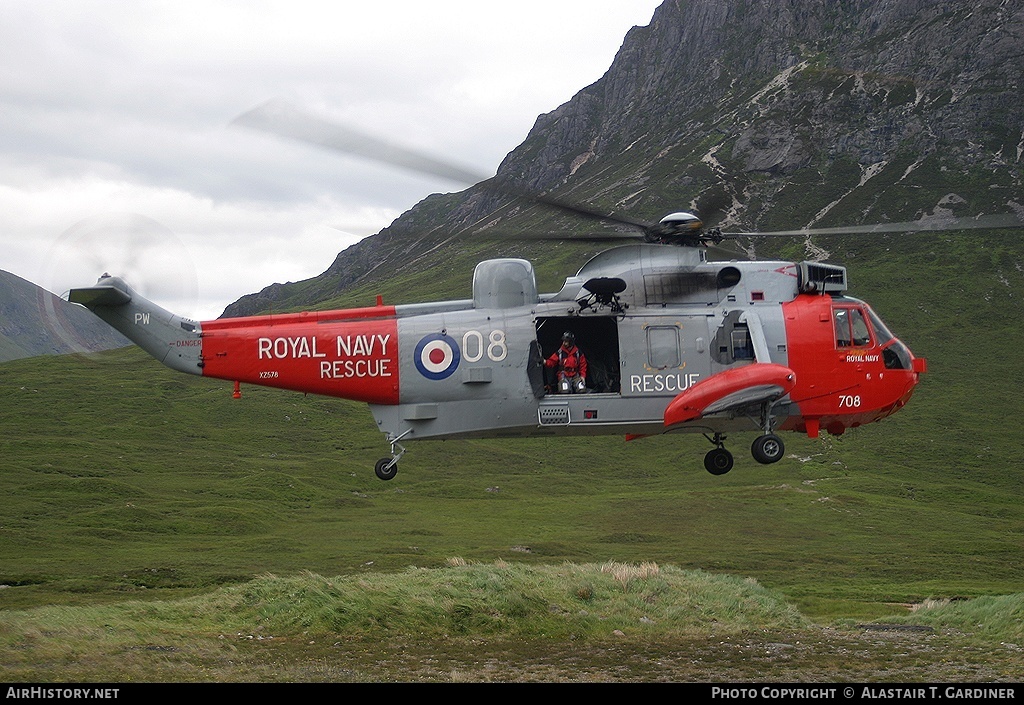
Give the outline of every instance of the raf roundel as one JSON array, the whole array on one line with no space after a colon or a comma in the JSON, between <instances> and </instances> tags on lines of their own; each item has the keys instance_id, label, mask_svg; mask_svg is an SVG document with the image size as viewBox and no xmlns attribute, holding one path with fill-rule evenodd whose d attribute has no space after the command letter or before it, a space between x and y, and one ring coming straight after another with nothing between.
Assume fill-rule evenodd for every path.
<instances>
[{"instance_id":1,"label":"raf roundel","mask_svg":"<svg viewBox=\"0 0 1024 705\"><path fill-rule=\"evenodd\" d=\"M458 367L461 357L459 349L455 340L449 336L442 334L434 334L423 337L415 347L414 360L417 369L423 376L433 380L442 380L453 374Z\"/></svg>"}]
</instances>

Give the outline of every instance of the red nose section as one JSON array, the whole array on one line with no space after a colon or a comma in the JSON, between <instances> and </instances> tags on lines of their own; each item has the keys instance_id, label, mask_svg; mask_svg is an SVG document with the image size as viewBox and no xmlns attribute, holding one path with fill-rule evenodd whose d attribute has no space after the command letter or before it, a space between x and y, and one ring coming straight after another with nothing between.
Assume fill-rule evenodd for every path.
<instances>
[{"instance_id":1,"label":"red nose section","mask_svg":"<svg viewBox=\"0 0 1024 705\"><path fill-rule=\"evenodd\" d=\"M780 427L787 430L804 431L813 438L823 429L834 435L842 434L846 429L877 421L899 410L908 402L921 374L927 371L927 362L922 358L914 358L909 349L890 332L865 303L852 299L802 295L783 306L786 323L789 365L796 371L799 382L789 395L799 410L799 415L791 417Z\"/></svg>"}]
</instances>

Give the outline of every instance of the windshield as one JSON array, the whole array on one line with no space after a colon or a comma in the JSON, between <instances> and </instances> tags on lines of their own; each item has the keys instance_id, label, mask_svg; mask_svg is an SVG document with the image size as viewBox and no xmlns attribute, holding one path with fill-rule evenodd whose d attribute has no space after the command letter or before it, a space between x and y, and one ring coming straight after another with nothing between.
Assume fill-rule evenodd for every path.
<instances>
[{"instance_id":1,"label":"windshield","mask_svg":"<svg viewBox=\"0 0 1024 705\"><path fill-rule=\"evenodd\" d=\"M879 344L883 345L895 337L889 330L875 312L868 307L866 307L871 321L872 328L873 328Z\"/></svg>"},{"instance_id":2,"label":"windshield","mask_svg":"<svg viewBox=\"0 0 1024 705\"><path fill-rule=\"evenodd\" d=\"M879 345L884 347L883 353L884 364L887 369L912 369L912 356L908 347L896 338L872 309L864 304L864 308L868 313L873 330Z\"/></svg>"}]
</instances>

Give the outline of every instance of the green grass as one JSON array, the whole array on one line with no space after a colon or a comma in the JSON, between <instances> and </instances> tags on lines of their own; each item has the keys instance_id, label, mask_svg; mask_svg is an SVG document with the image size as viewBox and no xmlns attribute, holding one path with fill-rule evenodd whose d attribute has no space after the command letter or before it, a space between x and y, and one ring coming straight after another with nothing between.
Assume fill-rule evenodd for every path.
<instances>
[{"instance_id":1,"label":"green grass","mask_svg":"<svg viewBox=\"0 0 1024 705\"><path fill-rule=\"evenodd\" d=\"M121 639L151 638L159 634L259 633L282 636L301 634L385 638L391 634L437 640L453 635L499 636L523 638L604 638L616 630L664 635L728 633L753 627L788 628L808 626L808 622L777 594L749 580L653 564L635 565L610 562L602 565L524 565L500 561L484 565L452 558L450 568L408 568L400 572L326 577L306 572L289 577L265 576L199 596L165 601L126 601L113 605L81 607L47 607L4 613L3 624L9 647L15 648L33 628L43 629L53 641L68 645L84 630L83 644L105 631L114 645Z\"/></svg>"},{"instance_id":2,"label":"green grass","mask_svg":"<svg viewBox=\"0 0 1024 705\"><path fill-rule=\"evenodd\" d=\"M1016 680L1024 671L1012 642L1020 642L1024 595L922 605L907 616L868 628L855 624L823 629L798 612L781 594L747 579L648 563L530 565L500 561L480 565L452 557L445 567L329 577L306 572L287 577L267 575L192 597L154 601L126 600L106 605L41 607L0 612L0 671L8 682L94 681L115 682L180 681L581 680L785 680L785 674L798 673L803 680L867 680L881 671L910 680L969 674L991 680Z\"/></svg>"},{"instance_id":3,"label":"green grass","mask_svg":"<svg viewBox=\"0 0 1024 705\"><path fill-rule=\"evenodd\" d=\"M834 440L787 437L791 458L766 468L742 460L732 474L716 479L699 468L705 443L696 437L662 437L624 443L621 439L433 442L413 445L395 482L380 483L371 470L384 445L362 405L247 387L241 400L232 400L229 384L175 375L130 349L92 358L38 358L0 366L5 414L3 537L0 583L15 586L0 592L3 606L115 599L126 595L200 589L246 580L265 572L353 573L438 565L452 554L479 561L500 559L535 562L645 560L758 578L823 618L879 603L1014 592L1020 583L1019 540L1024 526L1018 474L985 459L988 454L1020 458L1012 437L991 433L988 450L970 448L973 430L989 422L981 410L959 415L959 426L934 437L922 429L950 411L933 398L950 390L928 386L899 416Z\"/></svg>"},{"instance_id":4,"label":"green grass","mask_svg":"<svg viewBox=\"0 0 1024 705\"><path fill-rule=\"evenodd\" d=\"M33 358L0 364L0 483L0 613L11 648L1 671L11 679L317 680L522 678L509 670L472 663L467 654L485 651L487 665L517 659L560 681L580 667L589 677L729 679L834 677L847 652L865 650L863 678L1021 677L1016 624L1024 567L1024 451L1020 444L1024 279L1021 246L1004 237L973 235L927 240L886 238L836 247L832 258L849 265L854 294L868 300L914 352L929 359L929 370L908 407L883 422L817 441L787 434L787 458L773 466L756 466L745 453L752 436L730 437L738 466L725 477L711 477L700 464L708 444L698 436L655 437L625 443L622 438L446 441L411 444L396 480L383 484L371 469L387 447L363 404L254 387L232 400L231 384L173 373L132 348L100 355ZM485 590L502 576L501 562L539 574L610 562L659 564L663 574L708 575L712 592L754 580L805 627L718 618L735 636L712 643L686 629L665 626L608 645L569 618L542 615L541 603L570 611L569 601L516 587L506 603ZM231 621L232 610L197 619L188 604L219 604L237 591L291 590L291 584L375 585L394 606L415 576L451 576L446 561L455 555L471 563L459 578L478 574L482 587L459 582L451 598L466 608L466 631L455 641L410 627L405 612L362 606L345 623L314 589L304 587L291 612L275 607L274 641ZM848 626L905 619L936 630L913 639L918 666L886 670L905 644ZM589 639L585 665L567 662L566 645ZM48 622L52 608L85 636L68 636ZM124 618L123 646L96 638ZM599 588L595 578L577 578L571 591ZM949 605L948 612L909 609L930 602ZM393 632L366 626L397 619ZM176 614L174 629L152 614ZM426 622L446 623L444 613L427 614ZM652 670L655 661L673 664L669 672ZM437 588L422 579L420 598ZM381 653L397 660L382 671Z\"/></svg>"}]
</instances>

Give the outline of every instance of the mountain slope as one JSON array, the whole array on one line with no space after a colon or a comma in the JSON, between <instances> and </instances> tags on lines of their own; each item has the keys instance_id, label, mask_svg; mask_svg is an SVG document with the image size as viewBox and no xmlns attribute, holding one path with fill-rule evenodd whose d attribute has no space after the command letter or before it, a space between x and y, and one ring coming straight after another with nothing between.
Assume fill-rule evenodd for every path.
<instances>
[{"instance_id":1,"label":"mountain slope","mask_svg":"<svg viewBox=\"0 0 1024 705\"><path fill-rule=\"evenodd\" d=\"M69 303L47 291L11 273L0 270L0 362L39 355L108 350L131 343L84 308Z\"/></svg>"},{"instance_id":2,"label":"mountain slope","mask_svg":"<svg viewBox=\"0 0 1024 705\"><path fill-rule=\"evenodd\" d=\"M479 232L576 231L594 226L486 188L496 182L643 219L656 219L672 209L699 208L707 219L735 229L764 229L909 220L939 209L963 215L1021 210L1024 103L1020 89L1020 57L1024 49L1024 8L994 0L970 4L908 0L815 1L668 0L657 10L649 26L633 28L605 76L550 113L540 116L525 141L504 160L494 181L457 194L429 196L379 234L343 251L323 275L307 282L273 286L228 306L225 316L322 304L361 284L385 284L389 278L450 264L453 256L522 253L548 258L552 249L460 238L455 254L446 243L453 236Z\"/></svg>"}]
</instances>

